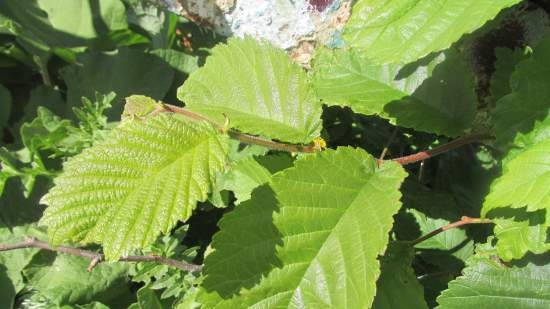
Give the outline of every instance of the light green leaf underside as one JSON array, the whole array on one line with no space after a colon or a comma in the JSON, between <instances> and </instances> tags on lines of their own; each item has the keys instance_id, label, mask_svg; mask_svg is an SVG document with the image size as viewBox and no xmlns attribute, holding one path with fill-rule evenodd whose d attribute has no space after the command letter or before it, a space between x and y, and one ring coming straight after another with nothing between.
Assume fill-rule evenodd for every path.
<instances>
[{"instance_id":1,"label":"light green leaf underside","mask_svg":"<svg viewBox=\"0 0 550 309\"><path fill-rule=\"evenodd\" d=\"M479 309L484 308L513 309L545 309L550 307L550 269L548 265L538 266L530 263L523 267L502 267L489 260L481 260L463 270L464 275L449 283L449 287L437 300L439 304L438 309Z\"/></svg>"},{"instance_id":2,"label":"light green leaf underside","mask_svg":"<svg viewBox=\"0 0 550 309\"><path fill-rule=\"evenodd\" d=\"M516 135L521 133L526 134L532 130L537 120L540 121L548 116L550 109L550 87L547 86L550 82L550 39L546 39L539 44L535 49L531 57L521 62L517 65L516 70L512 75L510 82L512 92L498 100L492 115L494 127L493 130L496 137L496 142L498 146L508 150Z\"/></svg>"},{"instance_id":3,"label":"light green leaf underside","mask_svg":"<svg viewBox=\"0 0 550 309\"><path fill-rule=\"evenodd\" d=\"M228 216L222 221L221 230L215 237L213 246L216 251L206 258L202 302L208 308L369 308L374 298L379 270L378 255L383 253L388 241L388 234L393 222L393 216L401 206L399 187L406 174L400 166L392 162L378 167L374 158L362 150L350 148L340 148L308 156L295 162L295 166L274 175L271 184L277 196L276 204L269 199L271 190L268 186L254 192L252 199L238 207L239 216Z\"/></svg>"},{"instance_id":4,"label":"light green leaf underside","mask_svg":"<svg viewBox=\"0 0 550 309\"><path fill-rule=\"evenodd\" d=\"M248 133L263 135L269 138L298 143L307 143L319 135L321 123L321 106L316 100L305 73L301 68L291 62L284 51L277 49L265 42L258 42L250 38L240 39L234 38L229 40L227 45L221 44L215 47L203 67L193 73L178 90L178 98L186 103L188 108L223 123L225 114L229 118L231 126Z\"/></svg>"},{"instance_id":5,"label":"light green leaf underside","mask_svg":"<svg viewBox=\"0 0 550 309\"><path fill-rule=\"evenodd\" d=\"M375 299L371 309L395 309L399 308L414 309L428 309L424 296L424 290L417 278L411 265L414 255L414 249L410 246L394 244L390 245L384 256L381 260L381 273L377 283L377 290Z\"/></svg>"},{"instance_id":6,"label":"light green leaf underside","mask_svg":"<svg viewBox=\"0 0 550 309\"><path fill-rule=\"evenodd\" d=\"M474 77L464 61L456 51L450 50L423 61L405 66L398 63L376 64L361 53L350 50L322 50L316 55L314 81L314 86L318 96L325 104L349 106L356 112L369 115L376 114L388 119L393 123L401 126L413 128L417 130L453 136L459 135L470 126L474 117L476 99Z\"/></svg>"},{"instance_id":7,"label":"light green leaf underside","mask_svg":"<svg viewBox=\"0 0 550 309\"><path fill-rule=\"evenodd\" d=\"M550 139L546 139L528 148L504 165L503 170L503 175L496 179L491 186L490 192L486 198L482 210L482 214L485 215L493 209L504 207L521 208L526 206L528 211L535 211L541 209L545 209L550 212Z\"/></svg>"},{"instance_id":8,"label":"light green leaf underside","mask_svg":"<svg viewBox=\"0 0 550 309\"><path fill-rule=\"evenodd\" d=\"M42 199L48 206L41 223L48 226L49 239L54 245L67 241L97 242L103 245L106 256L110 259L114 259L151 243L161 232L166 233L179 221L189 218L198 201L205 201L215 175L223 170L226 159L226 139L207 124L181 118L177 115L162 114L143 120L125 120L114 130L106 142L95 146L74 157L65 164L63 173L55 179L55 187Z\"/></svg>"},{"instance_id":9,"label":"light green leaf underside","mask_svg":"<svg viewBox=\"0 0 550 309\"><path fill-rule=\"evenodd\" d=\"M360 0L353 6L352 15L344 30L344 40L351 46L355 48L361 48L367 57L383 62L402 62L407 63L418 59L430 53L442 50L447 48L464 34L469 33L480 27L487 21L493 18L503 9L521 1L518 0L368 0Z\"/></svg>"}]
</instances>

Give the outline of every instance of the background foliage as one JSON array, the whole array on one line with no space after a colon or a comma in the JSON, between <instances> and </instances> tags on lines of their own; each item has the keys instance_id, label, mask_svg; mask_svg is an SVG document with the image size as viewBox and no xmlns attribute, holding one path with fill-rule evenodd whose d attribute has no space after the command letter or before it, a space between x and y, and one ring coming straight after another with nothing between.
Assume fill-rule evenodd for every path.
<instances>
[{"instance_id":1,"label":"background foliage","mask_svg":"<svg viewBox=\"0 0 550 309\"><path fill-rule=\"evenodd\" d=\"M148 1L130 0L65 1L43 0L7 0L0 3L0 244L13 243L31 237L105 253L108 260L87 273L88 259L33 248L0 252L0 309L23 308L151 309L172 308L464 308L549 308L550 296L548 228L550 224L550 3L544 0L400 1L357 0L342 33L343 47L334 50L317 44L310 69L301 68L268 42L245 38L224 38ZM121 118L127 96L142 95L199 113L217 123L198 121L173 113L151 113L147 110ZM469 134L488 134L493 138L458 148L426 161L405 165L375 160L384 152L389 159L436 147ZM306 145L324 138L329 148L312 154L288 152L242 143L230 138L243 133L259 136L251 138ZM153 262L121 263L115 261L128 254L156 255L205 266L193 273ZM410 242L463 216L490 218L494 223L450 230L419 243Z\"/></svg>"}]
</instances>

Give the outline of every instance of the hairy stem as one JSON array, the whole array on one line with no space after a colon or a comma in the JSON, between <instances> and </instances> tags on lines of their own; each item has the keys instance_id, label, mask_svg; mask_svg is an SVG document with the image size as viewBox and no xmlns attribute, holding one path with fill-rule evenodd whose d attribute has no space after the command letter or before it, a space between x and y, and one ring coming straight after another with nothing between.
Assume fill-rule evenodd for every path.
<instances>
[{"instance_id":1,"label":"hairy stem","mask_svg":"<svg viewBox=\"0 0 550 309\"><path fill-rule=\"evenodd\" d=\"M441 145L430 150L421 151L414 154L392 159L394 161L402 165L405 165L424 160L438 155L468 144L492 138L489 134L473 134L452 141L448 143Z\"/></svg>"},{"instance_id":2,"label":"hairy stem","mask_svg":"<svg viewBox=\"0 0 550 309\"><path fill-rule=\"evenodd\" d=\"M24 241L11 244L0 244L0 252L5 251L28 248L36 248L63 253L69 254L86 258L92 260L87 270L90 271L99 263L105 260L105 258L103 254L88 250L64 246L52 247L46 242L34 239L35 238L29 238ZM127 262L155 262L155 263L168 265L186 271L193 272L197 272L201 270L203 266L199 265L191 264L172 259L159 256L147 255L138 255L134 256L129 256L121 257L118 261Z\"/></svg>"},{"instance_id":3,"label":"hairy stem","mask_svg":"<svg viewBox=\"0 0 550 309\"><path fill-rule=\"evenodd\" d=\"M179 114L195 120L205 121L211 124L221 132L226 133L232 138L248 144L253 144L262 146L270 149L291 152L311 153L319 149L313 143L308 145L292 144L273 141L256 136L240 132L237 130L228 128L202 115L193 112L181 107L163 103L162 105L165 111ZM446 144L437 147L431 150L423 151L410 155L393 159L391 160L403 165L408 164L424 160L454 149L464 145L482 140L491 138L491 136L484 134L473 134L450 142ZM383 157L387 151L385 148L378 161L380 163L384 162ZM392 134L388 145L397 133L397 127Z\"/></svg>"},{"instance_id":4,"label":"hairy stem","mask_svg":"<svg viewBox=\"0 0 550 309\"><path fill-rule=\"evenodd\" d=\"M226 133L232 138L248 144L253 144L262 146L270 149L291 152L313 153L316 149L313 144L307 145L291 144L272 141L256 136L240 132L234 129L230 129L199 114L192 112L187 109L164 103L163 106L166 111L179 114L192 119L205 121L211 124L221 132Z\"/></svg>"},{"instance_id":5,"label":"hairy stem","mask_svg":"<svg viewBox=\"0 0 550 309\"><path fill-rule=\"evenodd\" d=\"M491 219L483 218L474 218L463 216L460 220L449 224L439 228L433 231L414 240L410 241L406 241L405 243L413 246L437 235L445 231L465 225L472 224L483 224L492 223Z\"/></svg>"}]
</instances>

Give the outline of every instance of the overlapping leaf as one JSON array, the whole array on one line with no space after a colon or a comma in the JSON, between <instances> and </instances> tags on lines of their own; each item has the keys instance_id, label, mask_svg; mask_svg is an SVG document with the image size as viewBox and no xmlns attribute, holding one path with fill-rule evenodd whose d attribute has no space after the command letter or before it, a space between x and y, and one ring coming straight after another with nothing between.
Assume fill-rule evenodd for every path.
<instances>
[{"instance_id":1,"label":"overlapping leaf","mask_svg":"<svg viewBox=\"0 0 550 309\"><path fill-rule=\"evenodd\" d=\"M510 148L515 136L519 133L527 134L533 129L535 122L546 118L550 110L550 88L547 86L550 81L550 39L546 39L539 44L535 49L531 57L519 63L510 80L511 93L503 97L497 102L493 114L494 132L498 146L506 149Z\"/></svg>"},{"instance_id":2,"label":"overlapping leaf","mask_svg":"<svg viewBox=\"0 0 550 309\"><path fill-rule=\"evenodd\" d=\"M473 309L488 308L511 309L544 309L550 307L550 269L548 265L540 266L530 263L523 267L504 267L488 259L479 259L465 269L462 276L449 283L449 289L443 292L437 300L439 304L438 309Z\"/></svg>"},{"instance_id":3,"label":"overlapping leaf","mask_svg":"<svg viewBox=\"0 0 550 309\"><path fill-rule=\"evenodd\" d=\"M464 34L469 33L480 27L487 21L495 17L499 11L519 2L519 0L464 0L460 1L448 0L444 1L438 0L360 0L354 5L352 15L345 28L344 35L345 41L353 47L362 49L368 57L384 62L402 62L407 63L418 59L430 53L442 50L447 48Z\"/></svg>"},{"instance_id":4,"label":"overlapping leaf","mask_svg":"<svg viewBox=\"0 0 550 309\"><path fill-rule=\"evenodd\" d=\"M394 309L398 308L419 309L427 309L428 307L424 299L423 289L418 280L411 266L414 255L414 249L406 245L390 244L390 246L382 259L381 268L381 274L377 284L376 296L373 304L372 309Z\"/></svg>"},{"instance_id":5,"label":"overlapping leaf","mask_svg":"<svg viewBox=\"0 0 550 309\"><path fill-rule=\"evenodd\" d=\"M410 127L418 130L453 136L459 135L470 126L474 116L476 98L474 80L472 73L460 55L452 49L423 61L405 66L399 63L377 64L365 57L364 53L351 50L338 50L331 52L325 50L316 55L314 85L318 96L328 105L342 105L351 107L354 111L368 115L377 114L401 126Z\"/></svg>"},{"instance_id":6,"label":"overlapping leaf","mask_svg":"<svg viewBox=\"0 0 550 309\"><path fill-rule=\"evenodd\" d=\"M56 244L69 240L101 243L108 259L114 259L135 249L149 244L162 232L167 233L178 220L187 220L198 202L206 199L215 175L223 170L226 159L226 139L207 124L181 118L177 115L162 114L145 120L127 120L114 130L106 142L96 145L65 163L63 174L55 179L55 187L43 198L48 207L41 222L47 225L51 243Z\"/></svg>"},{"instance_id":7,"label":"overlapping leaf","mask_svg":"<svg viewBox=\"0 0 550 309\"><path fill-rule=\"evenodd\" d=\"M232 126L243 131L289 142L308 143L319 134L321 107L316 100L310 87L305 72L298 66L290 62L284 51L275 48L266 42L258 42L251 38L239 39L229 39L228 45L217 45L204 66L192 74L178 90L178 97L191 109L223 123L225 114L229 119Z\"/></svg>"},{"instance_id":8,"label":"overlapping leaf","mask_svg":"<svg viewBox=\"0 0 550 309\"><path fill-rule=\"evenodd\" d=\"M361 149L339 148L303 158L295 162L295 166L275 175L271 183L277 197L275 202L271 189L266 186L257 189L250 200L237 207L234 214L226 215L221 224L221 232L215 236L213 246L215 251L208 256L205 262L206 277L203 284L202 302L209 308L368 308L375 297L375 282L380 272L377 256L385 250L394 215L400 206L398 189L405 175L404 169L392 162L378 166L375 159Z\"/></svg>"}]
</instances>

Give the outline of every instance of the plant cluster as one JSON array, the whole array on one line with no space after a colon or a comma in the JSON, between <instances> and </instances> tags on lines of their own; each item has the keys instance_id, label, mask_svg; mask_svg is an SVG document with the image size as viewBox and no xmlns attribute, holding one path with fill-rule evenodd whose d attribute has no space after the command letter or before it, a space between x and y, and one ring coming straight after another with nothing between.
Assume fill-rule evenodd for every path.
<instances>
[{"instance_id":1,"label":"plant cluster","mask_svg":"<svg viewBox=\"0 0 550 309\"><path fill-rule=\"evenodd\" d=\"M497 0L434 1L430 0L357 0L342 32L340 48L317 45L311 65L307 70L292 62L286 52L261 39L218 36L147 1L100 0L96 1L0 1L0 138L0 309L23 308L149 309L166 308L395 308L428 309L487 308L540 309L550 307L550 243L547 239L550 214L550 3L543 1Z\"/></svg>"}]
</instances>

